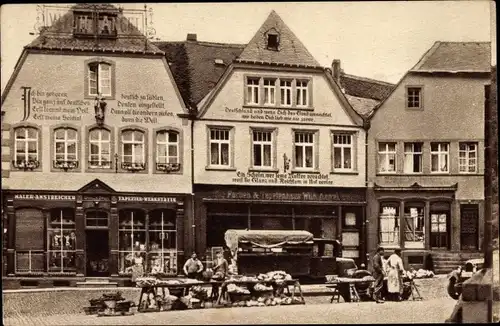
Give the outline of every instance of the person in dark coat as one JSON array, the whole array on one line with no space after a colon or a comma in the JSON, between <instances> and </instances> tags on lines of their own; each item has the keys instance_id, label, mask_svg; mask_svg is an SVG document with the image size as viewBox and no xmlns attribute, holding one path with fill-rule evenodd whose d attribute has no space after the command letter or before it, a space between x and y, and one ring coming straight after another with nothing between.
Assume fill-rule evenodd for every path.
<instances>
[{"instance_id":1,"label":"person in dark coat","mask_svg":"<svg viewBox=\"0 0 500 326\"><path fill-rule=\"evenodd\" d=\"M378 247L376 254L372 257L372 276L375 278L373 294L373 299L378 303L382 303L384 302L381 296L381 291L383 287L384 275L384 270L383 265L382 258L384 254L384 250L382 247Z\"/></svg>"}]
</instances>

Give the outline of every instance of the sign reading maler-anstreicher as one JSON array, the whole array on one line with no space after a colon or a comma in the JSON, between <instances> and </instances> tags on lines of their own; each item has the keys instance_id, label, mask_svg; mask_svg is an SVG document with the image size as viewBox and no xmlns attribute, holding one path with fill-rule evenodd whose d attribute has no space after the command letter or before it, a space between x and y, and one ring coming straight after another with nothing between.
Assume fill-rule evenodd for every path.
<instances>
[{"instance_id":1,"label":"sign reading maler-anstreicher","mask_svg":"<svg viewBox=\"0 0 500 326\"><path fill-rule=\"evenodd\" d=\"M59 195L39 194L15 194L14 197L15 200L49 200L70 201L74 201L76 200L76 196L72 195Z\"/></svg>"}]
</instances>

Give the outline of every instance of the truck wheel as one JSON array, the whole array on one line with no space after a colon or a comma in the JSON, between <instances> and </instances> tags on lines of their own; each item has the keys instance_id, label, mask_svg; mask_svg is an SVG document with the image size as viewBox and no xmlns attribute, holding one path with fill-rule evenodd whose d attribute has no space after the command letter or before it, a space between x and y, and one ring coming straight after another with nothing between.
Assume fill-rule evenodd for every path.
<instances>
[{"instance_id":1,"label":"truck wheel","mask_svg":"<svg viewBox=\"0 0 500 326\"><path fill-rule=\"evenodd\" d=\"M447 291L450 297L456 300L458 300L460 296L460 293L457 292L455 288L456 280L455 278L451 278L449 281L447 289Z\"/></svg>"}]
</instances>

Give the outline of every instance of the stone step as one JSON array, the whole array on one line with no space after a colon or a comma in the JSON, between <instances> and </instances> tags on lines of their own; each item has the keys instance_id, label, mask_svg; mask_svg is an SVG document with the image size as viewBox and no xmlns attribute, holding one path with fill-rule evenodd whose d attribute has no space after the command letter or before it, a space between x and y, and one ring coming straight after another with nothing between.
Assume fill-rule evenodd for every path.
<instances>
[{"instance_id":1,"label":"stone step","mask_svg":"<svg viewBox=\"0 0 500 326\"><path fill-rule=\"evenodd\" d=\"M84 282L77 282L76 285L77 287L82 288L116 288L118 284L117 282L98 282L86 281Z\"/></svg>"}]
</instances>

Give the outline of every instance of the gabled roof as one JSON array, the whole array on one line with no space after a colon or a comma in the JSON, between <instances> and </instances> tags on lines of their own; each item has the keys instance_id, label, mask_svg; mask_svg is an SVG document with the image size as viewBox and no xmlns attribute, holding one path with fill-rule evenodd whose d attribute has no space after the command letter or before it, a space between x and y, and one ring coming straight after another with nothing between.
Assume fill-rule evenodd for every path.
<instances>
[{"instance_id":1,"label":"gabled roof","mask_svg":"<svg viewBox=\"0 0 500 326\"><path fill-rule=\"evenodd\" d=\"M344 89L345 93L352 96L374 100L379 101L384 100L391 92L395 85L387 82L376 80L368 78L341 73L340 78L340 86Z\"/></svg>"},{"instance_id":2,"label":"gabled roof","mask_svg":"<svg viewBox=\"0 0 500 326\"><path fill-rule=\"evenodd\" d=\"M490 42L448 42L436 41L432 47L410 71L415 72L445 72L452 73L475 72L491 72L491 46Z\"/></svg>"},{"instance_id":3,"label":"gabled roof","mask_svg":"<svg viewBox=\"0 0 500 326\"><path fill-rule=\"evenodd\" d=\"M77 51L121 52L132 53L163 54L158 48L148 41L146 37L134 26L130 22L115 6L108 4L78 4L73 6L52 25L44 29L41 33L35 40L25 47L27 49L35 49ZM117 33L117 38L99 38L97 41L92 38L79 38L73 36L73 11L91 10L91 11L96 10L106 10L117 14L117 21L116 25Z\"/></svg>"},{"instance_id":4,"label":"gabled roof","mask_svg":"<svg viewBox=\"0 0 500 326\"><path fill-rule=\"evenodd\" d=\"M280 64L304 66L310 66L319 67L320 65L295 35L274 10L273 10L260 28L245 48L236 61L245 62L255 62L273 64ZM279 36L279 50L272 50L267 48L267 32L277 33Z\"/></svg>"}]
</instances>

